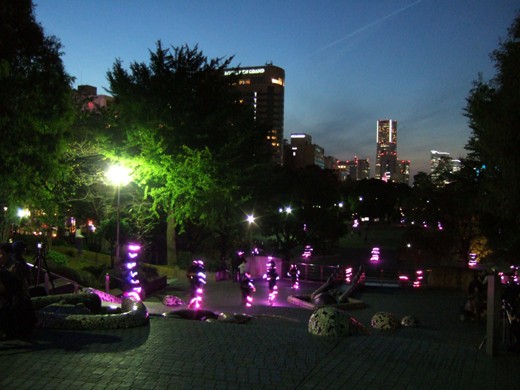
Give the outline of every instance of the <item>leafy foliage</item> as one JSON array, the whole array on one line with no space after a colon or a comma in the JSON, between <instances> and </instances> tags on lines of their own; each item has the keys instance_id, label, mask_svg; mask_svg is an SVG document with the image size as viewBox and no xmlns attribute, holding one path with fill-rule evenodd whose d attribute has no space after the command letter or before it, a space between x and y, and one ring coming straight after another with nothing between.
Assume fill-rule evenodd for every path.
<instances>
[{"instance_id":1,"label":"leafy foliage","mask_svg":"<svg viewBox=\"0 0 520 390\"><path fill-rule=\"evenodd\" d=\"M475 168L480 186L481 218L484 224L490 242L497 251L496 255L508 257L512 262L520 249L520 170L520 156L517 149L520 139L520 67L520 15L517 15L508 32L508 36L492 54L497 72L494 78L488 82L483 81L481 77L475 82L467 100L466 112L472 132L471 136L466 147L469 152L469 161Z\"/></svg>"},{"instance_id":2,"label":"leafy foliage","mask_svg":"<svg viewBox=\"0 0 520 390\"><path fill-rule=\"evenodd\" d=\"M66 74L60 56L61 45L55 37L45 35L40 25L35 21L32 2L28 0L2 1L0 12L0 132L4 148L1 156L0 173L3 179L0 191L0 200L5 204L23 204L41 208L47 208L48 214L53 214L49 208L60 192L55 190L55 183L61 176L60 157L63 153L72 117L71 77Z\"/></svg>"},{"instance_id":3,"label":"leafy foliage","mask_svg":"<svg viewBox=\"0 0 520 390\"><path fill-rule=\"evenodd\" d=\"M246 108L240 105L228 78L222 76L223 70L229 66L232 59L208 59L198 49L185 46L166 49L158 42L155 52L150 52L150 63L131 63L129 71L124 69L121 61L117 60L108 75L110 90L115 99L109 126L111 145L104 154L112 160L121 161L133 168L134 176L142 191L142 199L151 206L148 212L135 201L132 207L142 212L141 219L154 218L164 221L168 225L166 245L173 246L176 240L174 235L177 231L182 233L188 224L202 231L217 231L222 245L229 245L237 231L230 206L239 207L248 197L243 185L251 185L251 176L261 158L253 154L262 140L254 130L252 119ZM174 255L175 249L171 246L167 253L170 258Z\"/></svg>"}]
</instances>

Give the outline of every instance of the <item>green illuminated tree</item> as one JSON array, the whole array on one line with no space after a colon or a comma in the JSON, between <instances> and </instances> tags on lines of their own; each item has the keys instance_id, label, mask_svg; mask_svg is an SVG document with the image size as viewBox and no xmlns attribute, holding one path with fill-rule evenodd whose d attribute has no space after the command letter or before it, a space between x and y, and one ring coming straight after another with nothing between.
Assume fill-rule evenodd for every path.
<instances>
[{"instance_id":1,"label":"green illuminated tree","mask_svg":"<svg viewBox=\"0 0 520 390\"><path fill-rule=\"evenodd\" d=\"M152 202L151 213L166 219L167 225L166 233L167 257L169 265L176 263L176 234L183 231L188 224L206 228L218 237L222 243L230 241L230 235L236 234L236 213L249 197L248 186L263 156L254 153L263 140L254 130L252 122L230 86L231 79L222 77L223 70L229 67L232 59L208 59L196 47L192 49L187 46L166 49L158 42L155 52L151 52L149 64L132 62L129 70L124 69L121 61L117 60L108 75L110 90L115 99L112 109L112 120L108 129L112 136L112 146L106 155L112 159L125 159L134 169L134 176L144 191L143 195Z\"/></svg>"}]
</instances>

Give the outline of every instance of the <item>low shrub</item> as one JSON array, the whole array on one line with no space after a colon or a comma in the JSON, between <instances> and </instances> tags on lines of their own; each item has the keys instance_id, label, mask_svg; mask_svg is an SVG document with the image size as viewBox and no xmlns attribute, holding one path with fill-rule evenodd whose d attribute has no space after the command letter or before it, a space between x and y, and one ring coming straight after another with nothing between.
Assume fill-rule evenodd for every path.
<instances>
[{"instance_id":1,"label":"low shrub","mask_svg":"<svg viewBox=\"0 0 520 390\"><path fill-rule=\"evenodd\" d=\"M57 252L52 250L47 253L47 259L55 264L59 266L67 266L69 262L69 257L59 252Z\"/></svg>"}]
</instances>

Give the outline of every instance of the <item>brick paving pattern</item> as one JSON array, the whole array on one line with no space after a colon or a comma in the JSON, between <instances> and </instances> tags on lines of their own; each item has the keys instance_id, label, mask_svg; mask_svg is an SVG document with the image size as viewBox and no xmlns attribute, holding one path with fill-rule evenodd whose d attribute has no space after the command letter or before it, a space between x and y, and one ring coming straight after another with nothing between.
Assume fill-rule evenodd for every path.
<instances>
[{"instance_id":1,"label":"brick paving pattern","mask_svg":"<svg viewBox=\"0 0 520 390\"><path fill-rule=\"evenodd\" d=\"M312 311L289 304L285 299L291 292L286 281L280 281L280 298L274 307L265 306L266 289L265 282L257 280L256 305L248 311L256 317L246 324L214 323L163 317L161 313L176 309L161 305L161 295L152 296L145 302L151 314L149 326L127 329L96 331L63 331L38 329L31 340L9 340L0 342L0 389L293 389L458 389L462 388L481 389L519 388L517 370L520 365L520 355L507 353L503 345L497 356L491 356L478 347L485 334L485 324L460 323L459 310L463 296L461 292L441 290L412 290L367 288L356 296L365 302L367 308L349 312L369 328L371 315L378 311L390 311L399 318L408 314L415 315L420 322L418 328L401 328L391 332L371 330L371 334L335 339L312 336L307 331L307 321ZM212 282L207 285L205 307L216 312L246 312L241 306L238 285L230 281ZM172 281L167 293L187 298L187 284L182 281ZM302 293L311 293L318 285L302 283Z\"/></svg>"}]
</instances>

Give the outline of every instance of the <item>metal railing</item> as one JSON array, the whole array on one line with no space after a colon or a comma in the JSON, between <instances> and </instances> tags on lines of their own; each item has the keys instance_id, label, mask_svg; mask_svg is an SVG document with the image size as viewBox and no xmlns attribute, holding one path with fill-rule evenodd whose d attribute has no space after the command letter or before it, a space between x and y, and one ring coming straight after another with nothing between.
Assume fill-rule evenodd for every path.
<instances>
[{"instance_id":1,"label":"metal railing","mask_svg":"<svg viewBox=\"0 0 520 390\"><path fill-rule=\"evenodd\" d=\"M296 263L297 266L300 272L300 280L323 282L327 280L333 272L334 272L339 268L336 266L315 264L309 263ZM287 267L288 270L290 264L294 264L295 263L282 262L284 270ZM340 266L340 270L343 271L347 266ZM285 272L282 275L282 277L287 278L288 277ZM341 272L338 274L343 275L345 272Z\"/></svg>"}]
</instances>

